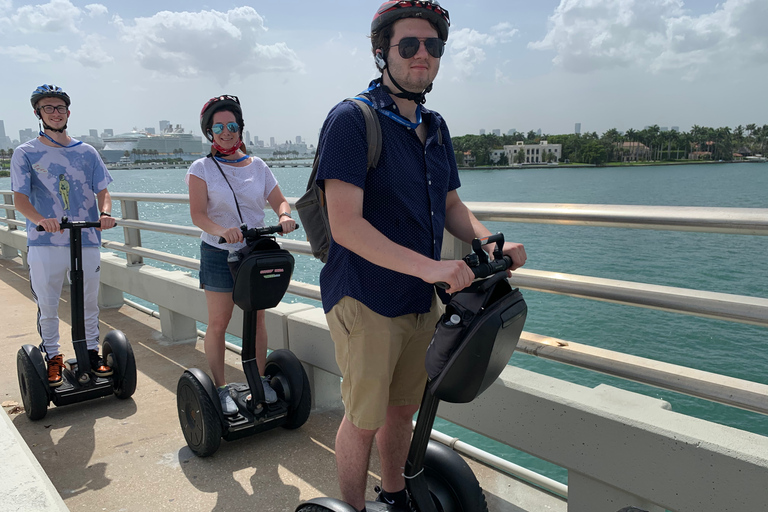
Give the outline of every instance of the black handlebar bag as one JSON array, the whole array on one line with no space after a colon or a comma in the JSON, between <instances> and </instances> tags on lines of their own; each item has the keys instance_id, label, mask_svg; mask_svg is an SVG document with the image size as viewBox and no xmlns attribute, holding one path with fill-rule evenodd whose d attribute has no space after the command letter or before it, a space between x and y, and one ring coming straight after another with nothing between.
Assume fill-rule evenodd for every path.
<instances>
[{"instance_id":1,"label":"black handlebar bag","mask_svg":"<svg viewBox=\"0 0 768 512\"><path fill-rule=\"evenodd\" d=\"M442 400L454 403L468 403L488 388L501 373L508 363L518 343L527 315L527 306L518 288L512 289L506 279L506 273L502 272L482 281L476 281L463 290L453 295L437 325L435 333L427 351L425 364L430 382L428 386L433 395ZM455 314L461 320L455 323L450 318L456 319Z\"/></svg>"},{"instance_id":2,"label":"black handlebar bag","mask_svg":"<svg viewBox=\"0 0 768 512\"><path fill-rule=\"evenodd\" d=\"M248 242L247 245L238 251L240 260L228 263L234 279L233 300L243 311L263 310L275 307L285 295L290 282L294 266L294 257L286 250L282 249L273 237L262 237Z\"/></svg>"}]
</instances>

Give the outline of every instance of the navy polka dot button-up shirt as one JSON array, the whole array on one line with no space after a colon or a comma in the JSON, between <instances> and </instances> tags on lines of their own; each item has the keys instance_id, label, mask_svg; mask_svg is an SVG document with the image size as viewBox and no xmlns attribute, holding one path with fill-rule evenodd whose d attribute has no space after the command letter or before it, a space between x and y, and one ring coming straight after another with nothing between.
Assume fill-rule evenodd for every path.
<instances>
[{"instance_id":1,"label":"navy polka dot button-up shirt","mask_svg":"<svg viewBox=\"0 0 768 512\"><path fill-rule=\"evenodd\" d=\"M378 166L369 172L367 168L367 138L363 114L355 103L345 101L338 104L330 112L322 128L318 146L319 156L317 182L322 188L324 179L337 179L364 189L363 217L390 240L435 260L440 259L445 221L447 193L461 186L449 132L442 118L438 113L422 108L422 118L428 129L426 144L422 144L415 131L382 114L377 112L382 132L382 149ZM433 285L416 278L375 265L342 246L332 241L327 262L321 271L320 280L323 306L326 313L344 296L349 296L361 302L376 313L389 317L429 311L434 290ZM376 110L386 109L399 114L397 107L389 95L379 87L367 94ZM438 144L438 130L442 130L442 144Z\"/></svg>"}]
</instances>

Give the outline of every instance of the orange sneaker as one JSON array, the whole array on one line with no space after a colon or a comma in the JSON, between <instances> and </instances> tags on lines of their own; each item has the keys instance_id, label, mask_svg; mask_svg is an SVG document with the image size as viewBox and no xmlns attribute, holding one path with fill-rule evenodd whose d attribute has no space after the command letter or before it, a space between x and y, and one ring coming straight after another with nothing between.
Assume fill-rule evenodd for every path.
<instances>
[{"instance_id":1,"label":"orange sneaker","mask_svg":"<svg viewBox=\"0 0 768 512\"><path fill-rule=\"evenodd\" d=\"M63 379L61 373L64 365L63 360L63 355L59 354L50 358L48 362L48 380L49 386L54 388L59 386L63 383Z\"/></svg>"},{"instance_id":2,"label":"orange sneaker","mask_svg":"<svg viewBox=\"0 0 768 512\"><path fill-rule=\"evenodd\" d=\"M99 355L98 350L94 349L88 351L90 360L91 370L93 374L99 377L105 377L109 376L113 374L113 370L103 362Z\"/></svg>"}]
</instances>

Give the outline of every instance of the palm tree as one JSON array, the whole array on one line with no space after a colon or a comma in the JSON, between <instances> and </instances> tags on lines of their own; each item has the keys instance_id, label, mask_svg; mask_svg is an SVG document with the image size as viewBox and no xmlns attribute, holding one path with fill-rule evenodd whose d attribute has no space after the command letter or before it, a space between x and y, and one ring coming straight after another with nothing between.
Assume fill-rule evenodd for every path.
<instances>
[{"instance_id":1,"label":"palm tree","mask_svg":"<svg viewBox=\"0 0 768 512\"><path fill-rule=\"evenodd\" d=\"M611 128L603 134L601 138L605 147L609 153L608 161L613 161L615 155L617 151L617 144L621 136L616 128Z\"/></svg>"},{"instance_id":2,"label":"palm tree","mask_svg":"<svg viewBox=\"0 0 768 512\"><path fill-rule=\"evenodd\" d=\"M637 132L633 129L631 128L626 131L626 136L629 140L630 144L630 154L632 151L632 143L635 139L637 136ZM634 156L634 160L637 161L637 151L635 147ZM631 155L630 157L630 161L632 159Z\"/></svg>"}]
</instances>

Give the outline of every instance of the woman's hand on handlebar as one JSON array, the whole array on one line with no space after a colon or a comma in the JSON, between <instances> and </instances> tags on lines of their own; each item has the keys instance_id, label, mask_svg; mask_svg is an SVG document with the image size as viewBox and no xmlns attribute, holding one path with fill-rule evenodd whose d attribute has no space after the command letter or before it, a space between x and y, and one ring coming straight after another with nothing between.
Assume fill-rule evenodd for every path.
<instances>
[{"instance_id":1,"label":"woman's hand on handlebar","mask_svg":"<svg viewBox=\"0 0 768 512\"><path fill-rule=\"evenodd\" d=\"M279 223L282 228L282 232L278 233L282 236L287 233L289 233L295 230L297 226L295 220L289 217L285 216L281 216L280 219L281 219Z\"/></svg>"},{"instance_id":2,"label":"woman's hand on handlebar","mask_svg":"<svg viewBox=\"0 0 768 512\"><path fill-rule=\"evenodd\" d=\"M44 231L52 233L58 232L63 233L64 229L61 229L59 220L52 218L47 218L39 221L37 225L42 227Z\"/></svg>"},{"instance_id":3,"label":"woman's hand on handlebar","mask_svg":"<svg viewBox=\"0 0 768 512\"><path fill-rule=\"evenodd\" d=\"M242 231L240 227L233 227L225 230L218 235L226 241L221 243L237 243L243 241L243 235Z\"/></svg>"}]
</instances>

